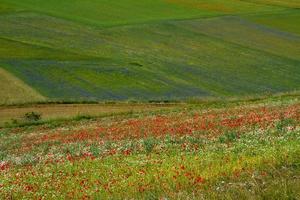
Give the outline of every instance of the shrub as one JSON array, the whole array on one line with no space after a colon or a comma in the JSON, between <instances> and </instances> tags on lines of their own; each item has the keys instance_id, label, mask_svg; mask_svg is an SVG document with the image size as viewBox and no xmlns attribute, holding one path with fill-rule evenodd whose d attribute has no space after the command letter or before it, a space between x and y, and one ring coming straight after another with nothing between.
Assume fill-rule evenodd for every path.
<instances>
[{"instance_id":1,"label":"shrub","mask_svg":"<svg viewBox=\"0 0 300 200\"><path fill-rule=\"evenodd\" d=\"M29 112L25 114L24 117L26 121L35 122L41 120L41 114L34 112Z\"/></svg>"},{"instance_id":2,"label":"shrub","mask_svg":"<svg viewBox=\"0 0 300 200\"><path fill-rule=\"evenodd\" d=\"M19 123L20 122L16 119L11 119L11 124L14 125L18 125Z\"/></svg>"}]
</instances>

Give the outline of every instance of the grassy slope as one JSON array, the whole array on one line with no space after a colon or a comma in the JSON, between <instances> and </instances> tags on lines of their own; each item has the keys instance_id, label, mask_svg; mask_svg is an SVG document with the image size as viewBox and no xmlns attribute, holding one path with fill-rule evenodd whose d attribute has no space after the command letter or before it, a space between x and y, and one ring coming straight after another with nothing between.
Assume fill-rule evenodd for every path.
<instances>
[{"instance_id":1,"label":"grassy slope","mask_svg":"<svg viewBox=\"0 0 300 200\"><path fill-rule=\"evenodd\" d=\"M54 128L51 124L43 126L7 129L0 129L0 146L4 151L0 152L1 163L0 168L0 197L18 198L65 198L80 199L84 198L119 199L156 199L161 198L178 199L296 199L300 196L299 173L300 154L299 137L299 96L289 97L282 97L278 99L266 99L255 102L240 102L239 106L215 103L212 108L200 104L188 105L173 110L111 117L63 124Z\"/></svg>"},{"instance_id":2,"label":"grassy slope","mask_svg":"<svg viewBox=\"0 0 300 200\"><path fill-rule=\"evenodd\" d=\"M182 18L186 18L210 15L215 14L204 10L200 12L196 9L177 6L173 4L167 3L161 0L145 0L141 1L129 0L116 1L102 0L93 0L87 1L75 0L67 0L63 1L55 0L48 1L22 0L15 0L11 1L1 0L15 6L43 13L87 24L102 26L109 26L132 23L139 23L141 22L165 19Z\"/></svg>"},{"instance_id":3,"label":"grassy slope","mask_svg":"<svg viewBox=\"0 0 300 200\"><path fill-rule=\"evenodd\" d=\"M80 98L99 99L119 99L138 98L142 99L165 98L176 98L192 96L220 96L236 94L244 94L268 92L279 92L299 89L299 35L276 30L277 26L267 28L236 17L220 17L211 19L191 20L182 21L177 19L188 18L238 14L253 16L249 13L276 13L289 12L284 8L277 6L264 5L238 1L233 0L225 3L219 0L209 2L199 1L133 1L119 1L112 4L111 1L97 1L81 2L83 6L78 6L78 2L73 4L68 1L64 1L65 6L55 7L57 1L51 1L35 3L31 0L21 1L1 1L4 7L13 7L28 10L20 12L4 12L0 17L0 32L1 52L0 61L5 68L23 80L42 94L53 99L76 99ZM295 27L296 20L285 20L286 27ZM84 11L92 8L91 12ZM149 3L152 8L149 12ZM127 9L129 4L132 9ZM116 26L122 24L127 26Z\"/></svg>"},{"instance_id":4,"label":"grassy slope","mask_svg":"<svg viewBox=\"0 0 300 200\"><path fill-rule=\"evenodd\" d=\"M248 18L256 23L258 23L264 25L284 31L297 34L300 35L300 28L298 24L300 24L300 12L297 10L291 10L293 11L289 11L280 13L260 15L252 16Z\"/></svg>"},{"instance_id":5,"label":"grassy slope","mask_svg":"<svg viewBox=\"0 0 300 200\"><path fill-rule=\"evenodd\" d=\"M244 2L259 3L257 4L268 5L274 5L283 7L294 8L300 8L300 2L297 0L243 0Z\"/></svg>"},{"instance_id":6,"label":"grassy slope","mask_svg":"<svg viewBox=\"0 0 300 200\"><path fill-rule=\"evenodd\" d=\"M203 0L187 0L189 1L181 0L164 0L170 3L177 4L175 5L191 8L196 8L200 10L204 10L216 12L220 14L226 15L227 14L231 15L234 14L246 14L253 13L268 12L272 12L282 10L282 8L274 4L264 5L259 4L251 2L235 0L223 1L225 0L213 0L209 1Z\"/></svg>"},{"instance_id":7,"label":"grassy slope","mask_svg":"<svg viewBox=\"0 0 300 200\"><path fill-rule=\"evenodd\" d=\"M46 98L41 95L18 79L6 71L4 69L0 68L0 104L22 103L27 102L38 101L42 101L46 99Z\"/></svg>"},{"instance_id":8,"label":"grassy slope","mask_svg":"<svg viewBox=\"0 0 300 200\"><path fill-rule=\"evenodd\" d=\"M48 14L54 16L76 21L87 24L91 24L99 26L111 26L123 24L128 24L170 19L177 19L201 17L216 15L240 13L257 12L276 10L280 8L267 5L258 5L251 3L234 0L229 0L225 2L221 0L215 0L208 3L205 1L199 1L191 0L187 1L175 0L145 0L141 1L129 0L114 1L114 2L107 0L93 0L87 1L75 0L66 0L62 2L58 0L45 1L39 0L2 0L2 1L18 7Z\"/></svg>"}]
</instances>

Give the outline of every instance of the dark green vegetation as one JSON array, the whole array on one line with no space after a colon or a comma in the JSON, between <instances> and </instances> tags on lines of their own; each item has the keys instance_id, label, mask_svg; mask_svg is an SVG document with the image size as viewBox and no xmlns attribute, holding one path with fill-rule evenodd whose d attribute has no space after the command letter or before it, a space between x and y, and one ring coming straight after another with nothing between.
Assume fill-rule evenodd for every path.
<instances>
[{"instance_id":1,"label":"dark green vegetation","mask_svg":"<svg viewBox=\"0 0 300 200\"><path fill-rule=\"evenodd\" d=\"M300 67L299 2L294 0L283 1L267 0L269 1L249 0L240 1L234 0L225 1L221 0L208 1L200 0L121 0L117 1L101 0L67 0L63 1L53 0L46 1L38 0L0 0L0 66L16 76L43 96L53 100L78 100L169 99L196 97L243 95L291 91L300 89Z\"/></svg>"}]
</instances>

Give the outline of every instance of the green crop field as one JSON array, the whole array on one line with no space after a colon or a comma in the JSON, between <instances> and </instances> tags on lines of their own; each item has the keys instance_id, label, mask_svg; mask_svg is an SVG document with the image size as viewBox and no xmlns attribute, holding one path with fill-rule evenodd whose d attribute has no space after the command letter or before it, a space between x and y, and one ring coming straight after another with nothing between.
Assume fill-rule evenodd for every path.
<instances>
[{"instance_id":1,"label":"green crop field","mask_svg":"<svg viewBox=\"0 0 300 200\"><path fill-rule=\"evenodd\" d=\"M0 0L0 66L12 74L49 100L124 100L128 99L145 100L178 99L194 97L219 97L295 91L300 89L300 67L299 3L295 1L260 1L216 0L207 2L202 0L161 0L147 1L125 0L113 1L103 0L77 1L9 0Z\"/></svg>"},{"instance_id":2,"label":"green crop field","mask_svg":"<svg viewBox=\"0 0 300 200\"><path fill-rule=\"evenodd\" d=\"M286 32L294 33L299 35L300 33L300 29L299 25L300 21L300 12L297 10L288 10L285 12L274 14L270 13L272 14L255 15L248 18L256 23L258 23L264 25L268 27L277 29Z\"/></svg>"}]
</instances>

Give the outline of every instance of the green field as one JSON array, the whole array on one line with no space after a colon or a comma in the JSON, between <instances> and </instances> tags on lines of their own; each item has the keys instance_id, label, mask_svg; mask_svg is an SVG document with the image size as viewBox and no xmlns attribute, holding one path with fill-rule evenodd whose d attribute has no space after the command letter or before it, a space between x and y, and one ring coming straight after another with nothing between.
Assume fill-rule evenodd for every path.
<instances>
[{"instance_id":1,"label":"green field","mask_svg":"<svg viewBox=\"0 0 300 200\"><path fill-rule=\"evenodd\" d=\"M74 1L70 0L66 0L62 2L58 0L45 1L39 0L2 0L3 2L20 9L31 10L37 12L41 12L49 15L83 23L99 26L111 26L145 22L172 19L180 19L212 16L217 15L241 13L258 12L277 10L281 9L271 5L264 5L234 0L230 0L225 2L221 0L215 0L208 3L203 0L199 1L193 0L186 1L178 0L144 0L140 1L130 0L111 1L107 0L94 0L86 1L78 0Z\"/></svg>"},{"instance_id":2,"label":"green field","mask_svg":"<svg viewBox=\"0 0 300 200\"><path fill-rule=\"evenodd\" d=\"M300 32L300 28L298 25L300 22L300 12L297 10L293 10L291 11L283 12L281 13L275 14L255 15L248 18L256 23L258 23L264 25L268 27L277 29L283 31L298 34L299 36Z\"/></svg>"},{"instance_id":3,"label":"green field","mask_svg":"<svg viewBox=\"0 0 300 200\"><path fill-rule=\"evenodd\" d=\"M192 0L169 0L141 1L129 0L111 1L105 0L75 1L67 0L62 2L57 0L46 1L36 0L0 0L0 66L12 74L49 100L125 100L130 99L143 100L178 99L196 97L223 97L295 91L300 89L300 67L299 3L295 1L260 1L216 0L212 1ZM11 99L10 103L18 103Z\"/></svg>"}]
</instances>

